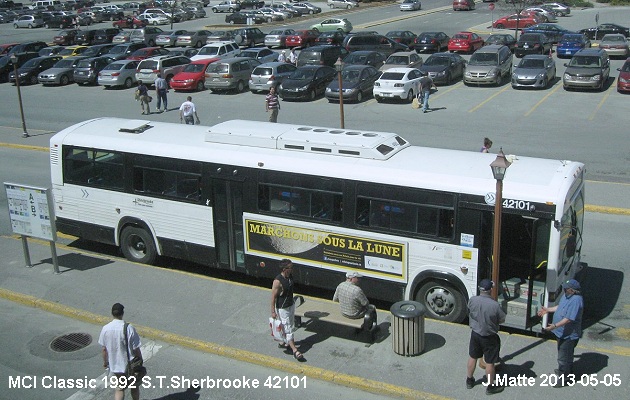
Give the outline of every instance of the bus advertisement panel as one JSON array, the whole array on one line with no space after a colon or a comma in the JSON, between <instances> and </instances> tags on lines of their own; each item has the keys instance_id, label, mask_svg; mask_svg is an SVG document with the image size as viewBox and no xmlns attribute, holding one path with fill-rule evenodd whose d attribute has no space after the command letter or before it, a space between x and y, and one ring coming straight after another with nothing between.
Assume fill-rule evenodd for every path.
<instances>
[{"instance_id":1,"label":"bus advertisement panel","mask_svg":"<svg viewBox=\"0 0 630 400\"><path fill-rule=\"evenodd\" d=\"M350 268L364 274L398 282L406 282L407 260L407 244L402 242L393 242L372 238L365 235L359 236L337 233L327 230L318 229L314 227L300 226L276 219L257 215L244 215L245 237L245 253L269 257L291 257L294 262L316 267L322 267L346 272Z\"/></svg>"}]
</instances>

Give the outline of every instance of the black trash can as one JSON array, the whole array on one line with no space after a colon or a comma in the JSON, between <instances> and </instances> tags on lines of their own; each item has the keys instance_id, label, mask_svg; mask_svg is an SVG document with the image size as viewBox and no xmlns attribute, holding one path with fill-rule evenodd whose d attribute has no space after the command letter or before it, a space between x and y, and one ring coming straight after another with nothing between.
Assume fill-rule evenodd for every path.
<instances>
[{"instance_id":1,"label":"black trash can","mask_svg":"<svg viewBox=\"0 0 630 400\"><path fill-rule=\"evenodd\" d=\"M425 343L424 334L424 329L426 309L424 305L418 302L412 301L401 301L391 305L392 320L391 324L392 328L393 350L396 354L407 356L412 356L417 355L423 352Z\"/></svg>"}]
</instances>

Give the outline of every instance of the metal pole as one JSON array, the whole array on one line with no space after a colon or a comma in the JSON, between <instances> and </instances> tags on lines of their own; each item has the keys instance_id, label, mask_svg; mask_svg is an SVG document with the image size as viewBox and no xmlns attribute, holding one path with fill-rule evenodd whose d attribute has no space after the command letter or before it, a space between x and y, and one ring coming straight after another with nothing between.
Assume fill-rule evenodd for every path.
<instances>
[{"instance_id":1,"label":"metal pole","mask_svg":"<svg viewBox=\"0 0 630 400\"><path fill-rule=\"evenodd\" d=\"M21 236L22 241L24 257L25 261L25 266L28 268L32 268L29 251L27 237L24 235Z\"/></svg>"},{"instance_id":2,"label":"metal pole","mask_svg":"<svg viewBox=\"0 0 630 400\"><path fill-rule=\"evenodd\" d=\"M494 215L493 242L493 253L492 276L492 280L494 283L491 293L493 299L498 300L498 295L500 256L501 232L502 202L502 189L503 185L502 180L498 179L496 181L495 210Z\"/></svg>"},{"instance_id":3,"label":"metal pole","mask_svg":"<svg viewBox=\"0 0 630 400\"><path fill-rule=\"evenodd\" d=\"M344 113L343 100L343 92L342 77L342 73L341 68L338 72L339 88L339 94L340 114L340 128L345 129Z\"/></svg>"},{"instance_id":4,"label":"metal pole","mask_svg":"<svg viewBox=\"0 0 630 400\"><path fill-rule=\"evenodd\" d=\"M17 91L18 95L19 105L21 116L22 125L23 131L23 136L24 138L29 137L29 135L26 128L25 119L22 102L21 91L19 82L20 80L18 75L17 64L13 63L16 82Z\"/></svg>"},{"instance_id":5,"label":"metal pole","mask_svg":"<svg viewBox=\"0 0 630 400\"><path fill-rule=\"evenodd\" d=\"M50 243L53 265L54 273L56 274L60 274L56 249L55 242L51 240Z\"/></svg>"}]
</instances>

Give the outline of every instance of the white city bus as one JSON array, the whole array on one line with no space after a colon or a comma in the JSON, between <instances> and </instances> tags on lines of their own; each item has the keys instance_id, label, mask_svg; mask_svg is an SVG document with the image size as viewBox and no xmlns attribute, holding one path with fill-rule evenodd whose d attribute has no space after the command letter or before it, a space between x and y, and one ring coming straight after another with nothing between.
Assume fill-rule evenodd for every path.
<instances>
[{"instance_id":1,"label":"white city bus","mask_svg":"<svg viewBox=\"0 0 630 400\"><path fill-rule=\"evenodd\" d=\"M395 133L389 133L235 120L208 127L103 117L79 123L56 134L51 140L51 173L58 231L83 238L119 246L128 260L152 264L158 256L167 256L259 277L275 277L278 259L289 258L298 266L293 273L298 284L333 289L348 271L358 271L365 277L361 283L368 297L388 301L408 299L424 302L429 317L450 321L465 320L467 299L477 294L478 281L491 276L495 183L490 166L496 155L413 146ZM584 211L584 165L578 162L518 157L509 168L504 181L500 263L500 301L508 313L507 325L530 330L541 323L535 311L559 299L561 284L579 271Z\"/></svg>"}]
</instances>

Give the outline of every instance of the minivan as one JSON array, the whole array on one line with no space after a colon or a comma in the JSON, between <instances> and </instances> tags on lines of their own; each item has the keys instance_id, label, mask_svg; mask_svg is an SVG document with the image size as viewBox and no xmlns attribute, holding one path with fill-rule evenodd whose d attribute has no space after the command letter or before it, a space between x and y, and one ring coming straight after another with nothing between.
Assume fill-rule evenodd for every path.
<instances>
[{"instance_id":1,"label":"minivan","mask_svg":"<svg viewBox=\"0 0 630 400\"><path fill-rule=\"evenodd\" d=\"M513 55L508 46L500 45L489 45L481 48L474 52L465 68L463 79L464 85L475 84L495 84L499 86L504 82L504 78L510 79L513 59Z\"/></svg>"},{"instance_id":2,"label":"minivan","mask_svg":"<svg viewBox=\"0 0 630 400\"><path fill-rule=\"evenodd\" d=\"M409 51L409 48L405 44L399 43L383 35L377 34L350 34L344 39L343 47L350 52L365 50L377 51L383 54L387 57L395 52L404 51Z\"/></svg>"},{"instance_id":3,"label":"minivan","mask_svg":"<svg viewBox=\"0 0 630 400\"><path fill-rule=\"evenodd\" d=\"M325 65L333 67L336 61L340 58L344 58L349 53L345 48L338 46L323 45L321 46L315 46L304 49L299 53L297 64L298 67L305 65Z\"/></svg>"},{"instance_id":4,"label":"minivan","mask_svg":"<svg viewBox=\"0 0 630 400\"><path fill-rule=\"evenodd\" d=\"M192 61L187 57L183 56L162 55L150 58L141 61L136 70L136 79L143 82L148 85L153 85L157 77L158 73L169 82L173 76L184 69L185 66Z\"/></svg>"},{"instance_id":5,"label":"minivan","mask_svg":"<svg viewBox=\"0 0 630 400\"><path fill-rule=\"evenodd\" d=\"M569 63L564 64L566 69L563 75L563 86L565 90L572 88L582 88L603 90L609 77L610 71L610 62L608 54L604 49L598 48L587 48L578 51L571 59Z\"/></svg>"},{"instance_id":6,"label":"minivan","mask_svg":"<svg viewBox=\"0 0 630 400\"><path fill-rule=\"evenodd\" d=\"M205 87L213 91L224 90L235 90L237 93L241 93L249 83L250 76L253 70L262 63L254 59L246 57L235 57L233 58L226 58L212 63L207 67L205 75Z\"/></svg>"}]
</instances>

